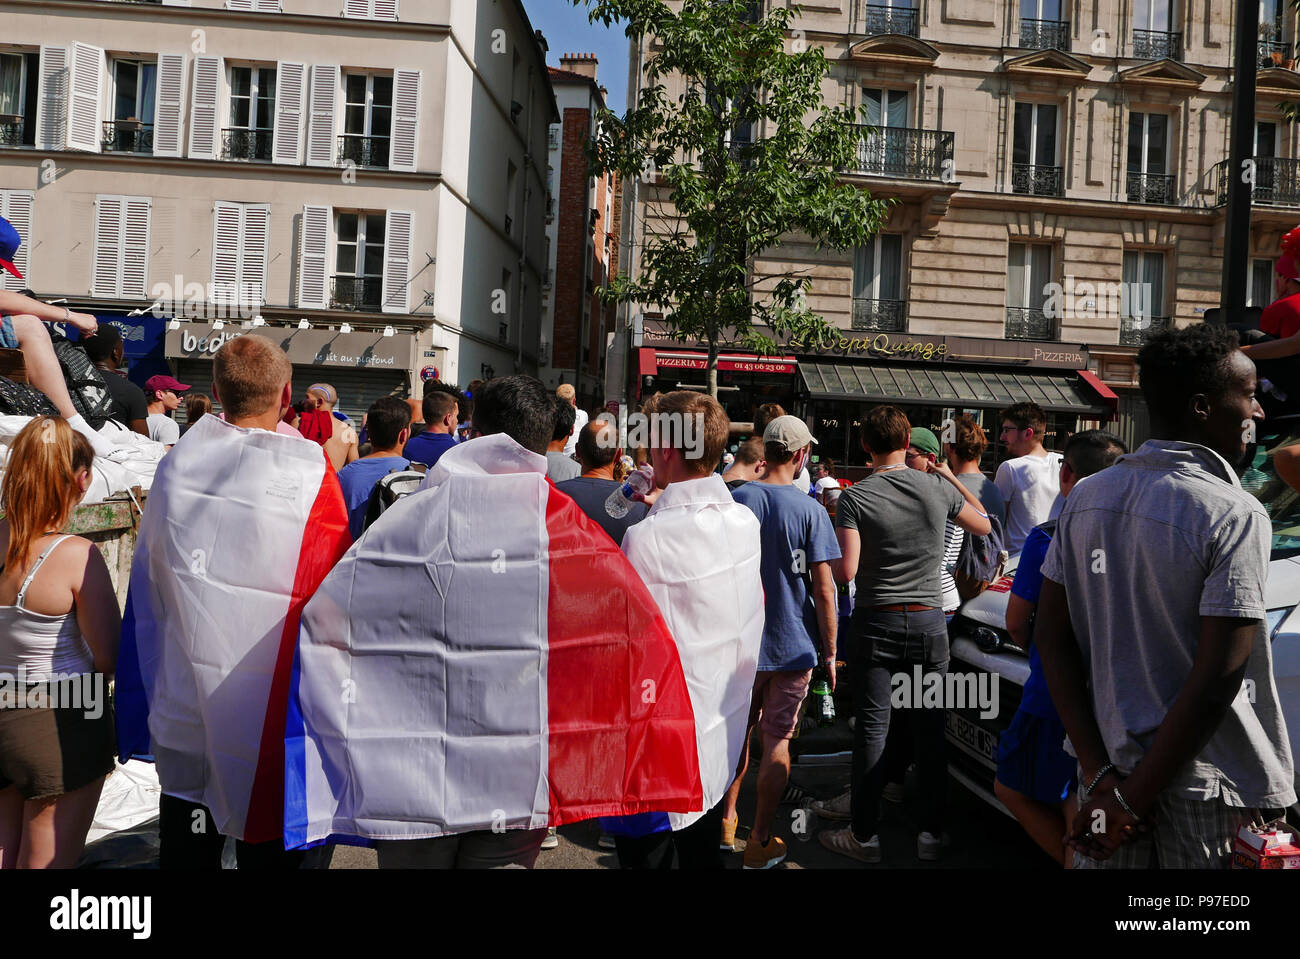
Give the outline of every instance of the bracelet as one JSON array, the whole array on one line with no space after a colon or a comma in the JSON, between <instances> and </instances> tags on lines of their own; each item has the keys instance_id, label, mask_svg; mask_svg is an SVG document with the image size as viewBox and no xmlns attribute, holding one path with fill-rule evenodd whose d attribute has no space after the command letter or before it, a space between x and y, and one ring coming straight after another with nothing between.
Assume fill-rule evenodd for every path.
<instances>
[{"instance_id":1,"label":"bracelet","mask_svg":"<svg viewBox=\"0 0 1300 959\"><path fill-rule=\"evenodd\" d=\"M1097 772L1091 781L1084 790L1084 795L1085 799L1091 798L1091 794L1099 783L1107 774L1115 769L1114 763L1108 762Z\"/></svg>"},{"instance_id":2,"label":"bracelet","mask_svg":"<svg viewBox=\"0 0 1300 959\"><path fill-rule=\"evenodd\" d=\"M1137 823L1142 823L1142 818L1135 813L1125 800L1118 787L1114 787L1113 793L1117 801L1125 813L1129 815Z\"/></svg>"}]
</instances>

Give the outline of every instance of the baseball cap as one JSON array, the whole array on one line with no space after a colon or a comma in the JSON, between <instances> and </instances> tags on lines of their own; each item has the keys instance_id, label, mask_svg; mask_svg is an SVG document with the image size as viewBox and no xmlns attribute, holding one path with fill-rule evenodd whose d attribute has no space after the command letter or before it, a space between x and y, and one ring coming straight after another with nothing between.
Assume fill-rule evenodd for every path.
<instances>
[{"instance_id":1,"label":"baseball cap","mask_svg":"<svg viewBox=\"0 0 1300 959\"><path fill-rule=\"evenodd\" d=\"M785 415L773 419L766 427L763 438L765 444L770 443L780 444L789 452L797 452L812 443L816 444L817 440L813 438L806 424L800 418L790 415Z\"/></svg>"},{"instance_id":2,"label":"baseball cap","mask_svg":"<svg viewBox=\"0 0 1300 959\"><path fill-rule=\"evenodd\" d=\"M937 457L941 455L940 445L936 436L930 429L922 427L912 427L909 446Z\"/></svg>"},{"instance_id":3,"label":"baseball cap","mask_svg":"<svg viewBox=\"0 0 1300 959\"><path fill-rule=\"evenodd\" d=\"M0 267L19 279L25 279L12 262L17 250L23 241L17 231L7 219L0 217Z\"/></svg>"},{"instance_id":4,"label":"baseball cap","mask_svg":"<svg viewBox=\"0 0 1300 959\"><path fill-rule=\"evenodd\" d=\"M154 393L166 391L181 392L188 391L191 387L178 381L171 376L159 374L149 378L146 382L145 387L147 391Z\"/></svg>"}]
</instances>

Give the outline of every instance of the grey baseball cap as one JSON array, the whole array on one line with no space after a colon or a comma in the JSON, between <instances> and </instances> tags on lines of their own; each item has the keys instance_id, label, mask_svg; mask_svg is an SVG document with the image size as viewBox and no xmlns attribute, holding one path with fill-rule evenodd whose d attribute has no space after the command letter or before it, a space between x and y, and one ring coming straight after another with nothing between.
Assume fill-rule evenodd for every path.
<instances>
[{"instance_id":1,"label":"grey baseball cap","mask_svg":"<svg viewBox=\"0 0 1300 959\"><path fill-rule=\"evenodd\" d=\"M789 452L797 452L810 444L816 444L817 440L813 438L806 424L800 418L790 415L785 415L772 420L766 427L763 439L765 444L770 443L780 444Z\"/></svg>"}]
</instances>

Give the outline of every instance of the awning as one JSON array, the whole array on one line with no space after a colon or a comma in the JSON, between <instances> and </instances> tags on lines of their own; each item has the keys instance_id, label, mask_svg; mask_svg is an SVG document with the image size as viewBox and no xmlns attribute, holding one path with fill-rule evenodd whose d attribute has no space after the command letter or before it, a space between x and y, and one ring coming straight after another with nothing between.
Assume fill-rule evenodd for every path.
<instances>
[{"instance_id":1,"label":"awning","mask_svg":"<svg viewBox=\"0 0 1300 959\"><path fill-rule=\"evenodd\" d=\"M954 365L936 366L834 363L802 360L798 367L810 396L816 399L928 404L972 408L1003 408L1018 402L1032 401L1048 412L1110 417L1110 405L1075 373L1009 372L958 367Z\"/></svg>"}]
</instances>

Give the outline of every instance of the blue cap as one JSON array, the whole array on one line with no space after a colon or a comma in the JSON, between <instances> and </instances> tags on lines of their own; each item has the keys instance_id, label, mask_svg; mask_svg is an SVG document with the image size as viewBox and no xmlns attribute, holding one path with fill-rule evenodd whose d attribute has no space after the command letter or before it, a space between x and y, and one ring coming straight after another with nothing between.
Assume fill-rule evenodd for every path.
<instances>
[{"instance_id":1,"label":"blue cap","mask_svg":"<svg viewBox=\"0 0 1300 959\"><path fill-rule=\"evenodd\" d=\"M0 217L0 266L19 279L23 279L22 274L17 269L12 262L17 250L23 241L17 231L7 219Z\"/></svg>"}]
</instances>

